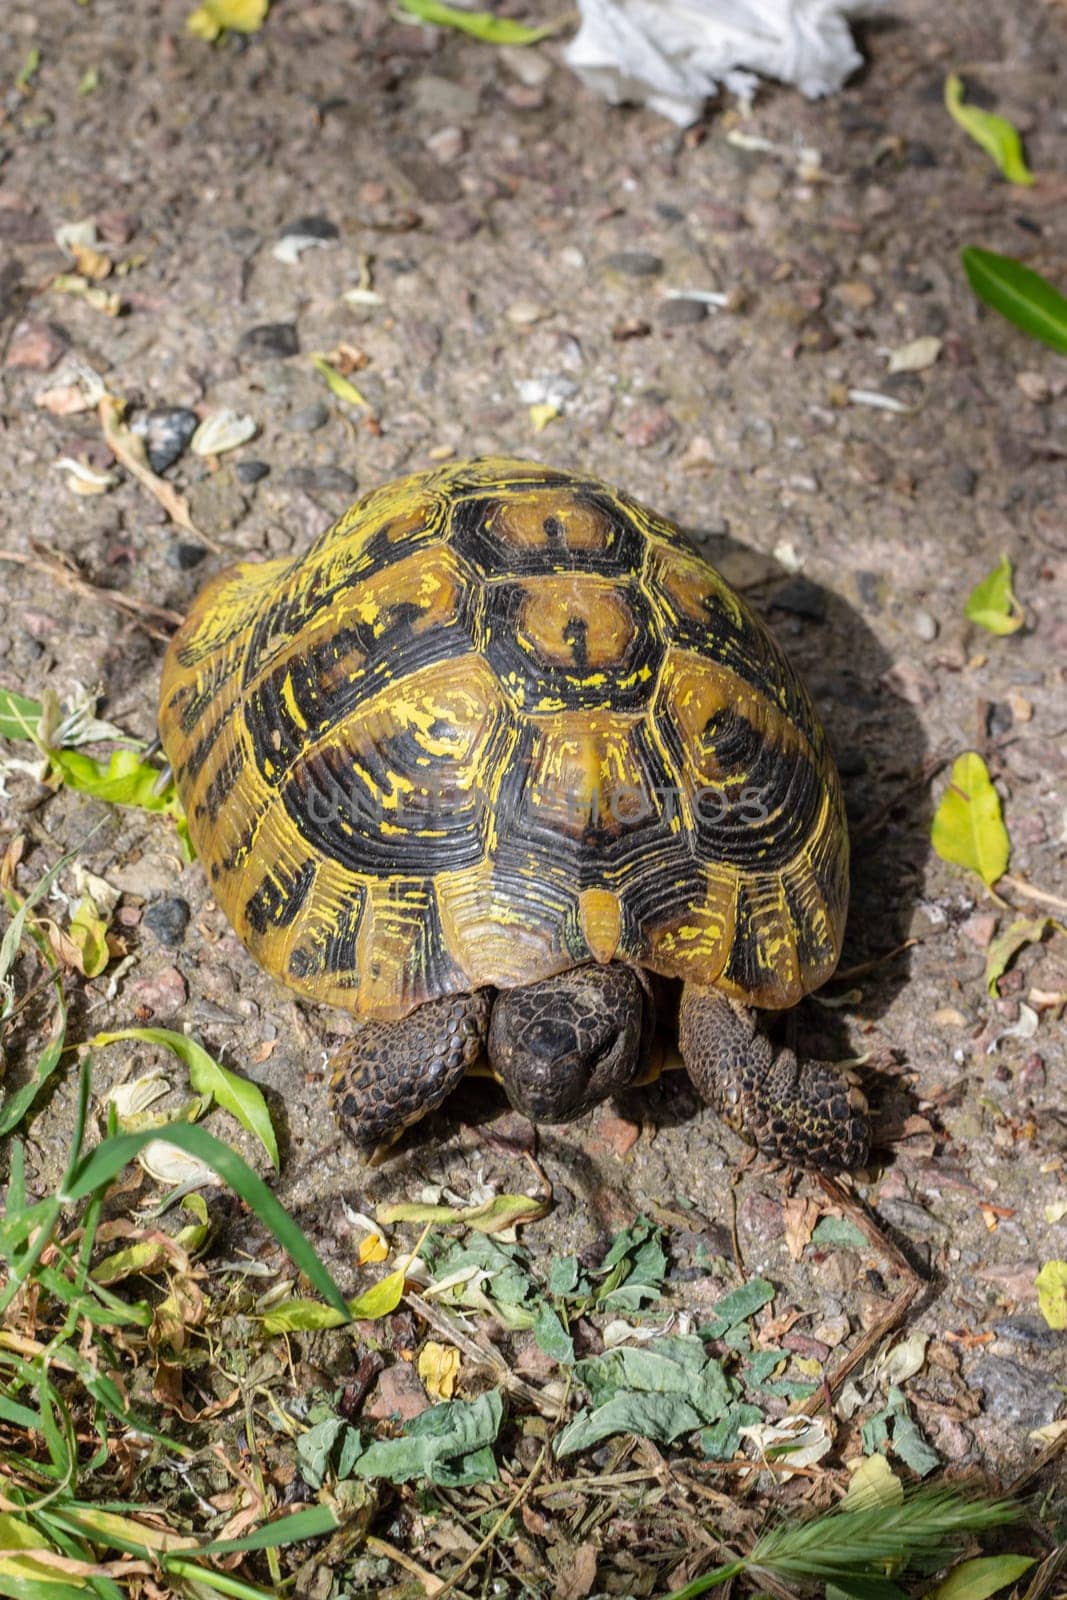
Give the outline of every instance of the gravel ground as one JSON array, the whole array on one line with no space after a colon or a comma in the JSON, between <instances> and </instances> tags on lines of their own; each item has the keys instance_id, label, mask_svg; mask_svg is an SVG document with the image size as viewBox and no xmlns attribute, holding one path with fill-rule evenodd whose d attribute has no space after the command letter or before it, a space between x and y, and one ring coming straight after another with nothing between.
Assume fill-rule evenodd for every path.
<instances>
[{"instance_id":1,"label":"gravel ground","mask_svg":"<svg viewBox=\"0 0 1067 1600\"><path fill-rule=\"evenodd\" d=\"M940 1458L1012 1478L1040 1451L1030 1434L1062 1413L1067 1345L1039 1316L1034 1280L1040 1262L1065 1255L1066 1062L1056 997L1067 989L1064 937L1027 947L992 999L984 986L985 946L1014 912L929 849L929 821L956 753L982 751L1004 801L1014 879L1063 897L1067 520L1064 360L976 308L958 263L967 242L1021 257L1061 284L1067 274L1067 119L1061 79L1067 15L1059 5L902 1L863 34L870 65L841 95L816 106L769 86L748 116L726 107L684 136L642 110L612 110L589 98L545 45L520 53L397 22L377 1L285 0L260 35L211 48L183 33L184 6L9 0L0 27L8 73L0 135L0 306L7 334L0 392L0 486L8 551L60 553L89 584L179 611L228 555L298 551L360 490L454 454L526 454L615 480L679 521L761 609L807 676L839 752L854 830L855 884L842 977L798 1015L800 1034L836 1056L865 1056L881 1148L855 1190L930 1277L911 1322L930 1338L927 1364L908 1394ZM362 1211L430 1185L526 1187L525 1126L478 1080L371 1174L333 1139L322 1064L349 1021L304 1008L249 964L164 821L41 790L16 771L0 801L0 836L27 835L26 884L68 847L124 894L119 930L138 959L111 996L107 976L75 987L73 1037L137 1022L193 1026L214 1052L264 1085L286 1146L279 1190L343 1280L358 1283L342 1200ZM745 1271L766 1273L812 1326L846 1316L852 1339L886 1312L895 1276L875 1252L788 1249L798 1200L822 1191L755 1163L734 1182L741 1150L676 1073L539 1142L556 1209L525 1235L535 1259L601 1244L640 1210L669 1221L678 1275L697 1311L723 1293L723 1277L694 1263L731 1255L731 1211ZM0 683L30 694L99 685L104 715L150 738L162 644L145 627L30 565L0 565ZM72 356L96 371L136 421L159 407L252 416L256 438L217 459L184 453L167 471L209 543L178 527L125 471L107 494L75 496L59 458L110 465L95 414L50 411ZM1038 185L1011 189L945 116L942 79L951 68L1023 130ZM967 592L1008 552L1027 624L1001 639L963 620ZM48 286L74 265L53 241L55 228L93 217L103 252L124 265L87 297ZM38 1191L56 1180L73 1107L68 1079L34 1122L30 1173ZM369 410L336 403L307 357L343 346ZM887 354L928 335L941 342L933 365L890 375ZM115 1049L98 1057L98 1084L141 1070L148 1056ZM287 262L274 249L295 224L326 239ZM9 1079L19 1079L32 1040L9 1040ZM210 1123L255 1160L254 1149L220 1113ZM897 411L850 401L857 389L890 397ZM1007 890L1018 915L1057 910ZM40 64L21 88L11 73L34 49Z\"/></svg>"}]
</instances>

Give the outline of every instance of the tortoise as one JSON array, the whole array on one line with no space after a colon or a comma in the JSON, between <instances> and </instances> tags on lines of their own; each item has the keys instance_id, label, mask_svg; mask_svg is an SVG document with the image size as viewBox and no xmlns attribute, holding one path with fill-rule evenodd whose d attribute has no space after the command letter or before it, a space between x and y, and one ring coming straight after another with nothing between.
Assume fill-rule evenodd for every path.
<instances>
[{"instance_id":1,"label":"tortoise","mask_svg":"<svg viewBox=\"0 0 1067 1600\"><path fill-rule=\"evenodd\" d=\"M764 625L676 527L630 497L592 478L518 459L481 458L414 474L362 497L301 556L233 566L207 583L169 646L162 674L159 733L217 902L256 961L302 997L352 1011L361 1023L331 1060L331 1106L344 1131L364 1149L389 1142L444 1101L466 1071L485 1059L515 1107L537 1122L565 1122L643 1076L657 1002L679 993L677 1044L697 1093L751 1144L792 1164L828 1170L862 1165L868 1146L866 1103L852 1079L832 1065L771 1046L755 1013L789 1007L831 975L839 954L848 896L848 839L838 774L811 699Z\"/></svg>"}]
</instances>

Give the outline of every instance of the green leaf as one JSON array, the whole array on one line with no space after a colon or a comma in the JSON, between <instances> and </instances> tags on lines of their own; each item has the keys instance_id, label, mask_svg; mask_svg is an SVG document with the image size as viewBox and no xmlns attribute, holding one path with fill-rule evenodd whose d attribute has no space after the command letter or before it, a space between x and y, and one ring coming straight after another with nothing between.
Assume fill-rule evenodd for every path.
<instances>
[{"instance_id":1,"label":"green leaf","mask_svg":"<svg viewBox=\"0 0 1067 1600\"><path fill-rule=\"evenodd\" d=\"M1065 931L1062 924L1047 915L1017 920L992 940L987 950L985 977L988 992L995 998L998 993L998 982L1016 954L1028 944L1041 942L1049 930Z\"/></svg>"},{"instance_id":2,"label":"green leaf","mask_svg":"<svg viewBox=\"0 0 1067 1600\"><path fill-rule=\"evenodd\" d=\"M51 776L58 779L67 787L108 803L169 815L174 818L185 859L192 860L194 856L184 812L173 781L159 793L155 792L160 776L160 769L141 759L132 749L113 752L106 767L83 752L52 748L48 753L51 764Z\"/></svg>"},{"instance_id":3,"label":"green leaf","mask_svg":"<svg viewBox=\"0 0 1067 1600\"><path fill-rule=\"evenodd\" d=\"M1045 1262L1038 1273L1035 1282L1038 1294L1039 1308L1044 1319L1051 1329L1060 1330L1067 1328L1067 1261L1055 1259Z\"/></svg>"},{"instance_id":4,"label":"green leaf","mask_svg":"<svg viewBox=\"0 0 1067 1600\"><path fill-rule=\"evenodd\" d=\"M499 1390L486 1391L472 1401L449 1401L426 1410L409 1423L400 1438L372 1442L354 1464L355 1474L368 1478L383 1478L396 1484L420 1477L442 1486L453 1487L497 1480L499 1475L491 1448L498 1435L503 1419L503 1405Z\"/></svg>"},{"instance_id":5,"label":"green leaf","mask_svg":"<svg viewBox=\"0 0 1067 1600\"><path fill-rule=\"evenodd\" d=\"M758 1424L764 1416L757 1406L743 1402L732 1404L729 1409L717 1422L701 1431L699 1440L701 1450L708 1459L720 1461L731 1459L737 1451L740 1441L740 1429Z\"/></svg>"},{"instance_id":6,"label":"green leaf","mask_svg":"<svg viewBox=\"0 0 1067 1600\"><path fill-rule=\"evenodd\" d=\"M339 1326L351 1321L376 1320L389 1314L401 1303L405 1285L405 1270L401 1269L386 1275L362 1294L349 1301L344 1315L337 1309L312 1300L300 1299L283 1302L272 1307L261 1316L263 1329L269 1334L319 1330Z\"/></svg>"},{"instance_id":7,"label":"green leaf","mask_svg":"<svg viewBox=\"0 0 1067 1600\"><path fill-rule=\"evenodd\" d=\"M319 1537L331 1532L339 1525L332 1509L326 1505L317 1505L277 1517L251 1533L238 1538L216 1540L200 1546L195 1553L199 1555L217 1555L277 1548Z\"/></svg>"},{"instance_id":8,"label":"green leaf","mask_svg":"<svg viewBox=\"0 0 1067 1600\"><path fill-rule=\"evenodd\" d=\"M345 1420L338 1416L331 1416L324 1419L306 1431L297 1441L297 1455L302 1476L312 1488L319 1489L325 1480L335 1448L343 1433L353 1431Z\"/></svg>"},{"instance_id":9,"label":"green leaf","mask_svg":"<svg viewBox=\"0 0 1067 1600\"><path fill-rule=\"evenodd\" d=\"M331 391L336 397L346 402L368 410L372 409L369 403L357 386L331 365L325 356L316 354L311 356L312 365L324 380Z\"/></svg>"},{"instance_id":10,"label":"green leaf","mask_svg":"<svg viewBox=\"0 0 1067 1600\"><path fill-rule=\"evenodd\" d=\"M699 1328L700 1337L704 1339L722 1339L774 1298L775 1290L774 1285L765 1279L757 1277L747 1282L721 1299L713 1309L714 1321Z\"/></svg>"},{"instance_id":11,"label":"green leaf","mask_svg":"<svg viewBox=\"0 0 1067 1600\"><path fill-rule=\"evenodd\" d=\"M236 1193L277 1239L299 1269L345 1321L349 1315L343 1295L301 1229L262 1180L235 1151L202 1128L178 1124L107 1138L76 1163L60 1197L65 1205L107 1187L152 1139L164 1140L206 1164Z\"/></svg>"},{"instance_id":12,"label":"green leaf","mask_svg":"<svg viewBox=\"0 0 1067 1600\"><path fill-rule=\"evenodd\" d=\"M830 1245L845 1248L865 1248L867 1241L861 1230L852 1222L846 1218L824 1216L819 1219L812 1233L812 1243Z\"/></svg>"},{"instance_id":13,"label":"green leaf","mask_svg":"<svg viewBox=\"0 0 1067 1600\"><path fill-rule=\"evenodd\" d=\"M573 1364L575 1357L573 1337L566 1330L557 1312L546 1301L538 1313L532 1329L534 1339L541 1350L555 1360L566 1365Z\"/></svg>"},{"instance_id":14,"label":"green leaf","mask_svg":"<svg viewBox=\"0 0 1067 1600\"><path fill-rule=\"evenodd\" d=\"M24 696L12 690L0 688L0 737L12 740L32 740L43 711L42 703Z\"/></svg>"},{"instance_id":15,"label":"green leaf","mask_svg":"<svg viewBox=\"0 0 1067 1600\"><path fill-rule=\"evenodd\" d=\"M957 1567L927 1596L925 1600L982 1600L1015 1582L1036 1563L1031 1557L1007 1554L993 1557L980 1557L967 1560Z\"/></svg>"},{"instance_id":16,"label":"green leaf","mask_svg":"<svg viewBox=\"0 0 1067 1600\"><path fill-rule=\"evenodd\" d=\"M620 1393L594 1410L584 1409L557 1435L554 1450L558 1458L583 1450L607 1437L629 1433L661 1443L668 1443L699 1428L703 1419L684 1396L677 1394L657 1394L629 1391Z\"/></svg>"},{"instance_id":17,"label":"green leaf","mask_svg":"<svg viewBox=\"0 0 1067 1600\"><path fill-rule=\"evenodd\" d=\"M124 1040L138 1041L156 1045L169 1050L186 1064L192 1088L198 1093L209 1097L230 1113L263 1144L276 1170L281 1166L277 1141L264 1096L258 1086L221 1065L198 1043L184 1034L161 1028L133 1028L97 1035L89 1042L91 1047L100 1047Z\"/></svg>"},{"instance_id":18,"label":"green leaf","mask_svg":"<svg viewBox=\"0 0 1067 1600\"><path fill-rule=\"evenodd\" d=\"M458 30L486 42L498 45L530 45L553 35L563 25L559 21L536 27L526 25L512 19L497 17L493 13L462 10L437 0L399 0L403 9L425 22Z\"/></svg>"},{"instance_id":19,"label":"green leaf","mask_svg":"<svg viewBox=\"0 0 1067 1600\"><path fill-rule=\"evenodd\" d=\"M918 1477L923 1477L940 1466L940 1458L926 1440L918 1426L905 1408L894 1412L892 1442L892 1450Z\"/></svg>"},{"instance_id":20,"label":"green leaf","mask_svg":"<svg viewBox=\"0 0 1067 1600\"><path fill-rule=\"evenodd\" d=\"M978 298L1030 336L1043 342L1062 354L1067 354L1067 299L1047 280L1016 260L970 245L961 251L961 260L972 290Z\"/></svg>"},{"instance_id":21,"label":"green leaf","mask_svg":"<svg viewBox=\"0 0 1067 1600\"><path fill-rule=\"evenodd\" d=\"M1001 805L984 760L976 752L967 752L955 760L949 785L943 795L934 817L931 836L934 849L942 859L976 872L988 886L994 884L1006 871L1010 853L1010 841L1002 819Z\"/></svg>"},{"instance_id":22,"label":"green leaf","mask_svg":"<svg viewBox=\"0 0 1067 1600\"><path fill-rule=\"evenodd\" d=\"M1030 187L1035 179L1026 164L1018 131L1009 121L1001 116L964 103L964 86L958 74L952 72L946 77L944 92L946 108L959 126L993 159L1001 173L1011 184Z\"/></svg>"},{"instance_id":23,"label":"green leaf","mask_svg":"<svg viewBox=\"0 0 1067 1600\"><path fill-rule=\"evenodd\" d=\"M1017 631L1025 620L1023 611L1013 591L1011 562L1006 555L1002 555L1000 562L971 592L965 604L965 617L992 633L1003 636Z\"/></svg>"}]
</instances>

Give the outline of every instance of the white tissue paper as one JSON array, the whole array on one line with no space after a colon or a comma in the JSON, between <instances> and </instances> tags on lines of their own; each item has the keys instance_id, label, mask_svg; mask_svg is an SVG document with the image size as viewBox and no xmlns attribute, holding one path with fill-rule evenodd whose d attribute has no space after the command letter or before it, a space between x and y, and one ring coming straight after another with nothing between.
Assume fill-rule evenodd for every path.
<instances>
[{"instance_id":1,"label":"white tissue paper","mask_svg":"<svg viewBox=\"0 0 1067 1600\"><path fill-rule=\"evenodd\" d=\"M682 127L700 118L705 101L723 86L747 102L755 91L758 74L792 84L811 99L835 91L862 62L846 18L875 14L884 0L580 0L581 28L564 53L566 61L590 87L613 103L627 101L644 103Z\"/></svg>"}]
</instances>

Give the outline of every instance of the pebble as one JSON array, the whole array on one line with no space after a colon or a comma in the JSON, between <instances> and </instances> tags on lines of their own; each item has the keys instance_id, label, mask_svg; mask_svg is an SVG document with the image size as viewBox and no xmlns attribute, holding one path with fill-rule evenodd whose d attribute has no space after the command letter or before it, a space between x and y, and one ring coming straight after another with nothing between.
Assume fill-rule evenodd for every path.
<instances>
[{"instance_id":1,"label":"pebble","mask_svg":"<svg viewBox=\"0 0 1067 1600\"><path fill-rule=\"evenodd\" d=\"M959 926L961 935L980 948L987 948L996 932L997 920L994 914L973 914Z\"/></svg>"},{"instance_id":2,"label":"pebble","mask_svg":"<svg viewBox=\"0 0 1067 1600\"><path fill-rule=\"evenodd\" d=\"M867 310L874 304L877 297L873 288L864 282L857 281L844 281L834 285L831 291L835 299L839 300L846 308L855 311Z\"/></svg>"},{"instance_id":3,"label":"pebble","mask_svg":"<svg viewBox=\"0 0 1067 1600\"><path fill-rule=\"evenodd\" d=\"M291 237L310 238L333 241L340 238L339 228L327 217L317 214L299 218L284 226L279 236L281 238Z\"/></svg>"},{"instance_id":4,"label":"pebble","mask_svg":"<svg viewBox=\"0 0 1067 1600\"><path fill-rule=\"evenodd\" d=\"M990 1355L979 1361L971 1374L971 1385L983 1390L986 1413L1009 1426L1030 1430L1047 1425L1057 1419L1062 1401L1061 1388L1050 1372L1043 1372L1031 1365L1026 1366L1016 1361Z\"/></svg>"},{"instance_id":5,"label":"pebble","mask_svg":"<svg viewBox=\"0 0 1067 1600\"><path fill-rule=\"evenodd\" d=\"M178 460L188 446L201 421L196 413L188 408L159 407L152 409L142 423L133 430L143 436L149 465L154 472L161 473Z\"/></svg>"},{"instance_id":6,"label":"pebble","mask_svg":"<svg viewBox=\"0 0 1067 1600\"><path fill-rule=\"evenodd\" d=\"M617 252L609 256L604 264L610 271L632 277L657 277L663 270L663 259L647 251L634 250Z\"/></svg>"},{"instance_id":7,"label":"pebble","mask_svg":"<svg viewBox=\"0 0 1067 1600\"><path fill-rule=\"evenodd\" d=\"M519 327L532 325L546 318L550 313L548 309L539 303L529 300L518 300L509 305L504 313L508 321Z\"/></svg>"},{"instance_id":8,"label":"pebble","mask_svg":"<svg viewBox=\"0 0 1067 1600\"><path fill-rule=\"evenodd\" d=\"M911 613L910 622L912 631L922 642L929 643L936 639L939 629L939 625L936 619L927 611L921 608L917 608Z\"/></svg>"},{"instance_id":9,"label":"pebble","mask_svg":"<svg viewBox=\"0 0 1067 1600\"><path fill-rule=\"evenodd\" d=\"M825 592L821 586L802 576L795 576L782 583L773 593L770 600L770 606L820 623L825 620L827 603Z\"/></svg>"},{"instance_id":10,"label":"pebble","mask_svg":"<svg viewBox=\"0 0 1067 1600\"><path fill-rule=\"evenodd\" d=\"M199 543L188 541L177 541L166 546L164 553L167 562L181 571L191 570L200 564L208 553L207 547Z\"/></svg>"},{"instance_id":11,"label":"pebble","mask_svg":"<svg viewBox=\"0 0 1067 1600\"><path fill-rule=\"evenodd\" d=\"M133 1010L134 1017L140 1024L154 1021L164 1021L176 1016L183 1010L187 999L187 986L182 976L174 967L166 967L154 975L135 980L127 986L126 997Z\"/></svg>"},{"instance_id":12,"label":"pebble","mask_svg":"<svg viewBox=\"0 0 1067 1600\"><path fill-rule=\"evenodd\" d=\"M54 366L66 351L70 342L65 330L55 324L35 321L24 321L16 327L10 339L4 363L7 368L40 372L46 372Z\"/></svg>"},{"instance_id":13,"label":"pebble","mask_svg":"<svg viewBox=\"0 0 1067 1600\"><path fill-rule=\"evenodd\" d=\"M240 522L248 507L237 483L229 473L220 474L193 484L188 493L189 509L194 522L204 533L216 537L225 534Z\"/></svg>"},{"instance_id":14,"label":"pebble","mask_svg":"<svg viewBox=\"0 0 1067 1600\"><path fill-rule=\"evenodd\" d=\"M377 1386L362 1411L362 1416L370 1420L384 1420L388 1419L411 1420L429 1408L430 1402L414 1368L410 1362L401 1360L381 1373Z\"/></svg>"},{"instance_id":15,"label":"pebble","mask_svg":"<svg viewBox=\"0 0 1067 1600\"><path fill-rule=\"evenodd\" d=\"M299 341L296 325L292 323L270 323L255 326L247 330L240 338L237 349L238 355L253 360L261 360L290 357L299 353Z\"/></svg>"},{"instance_id":16,"label":"pebble","mask_svg":"<svg viewBox=\"0 0 1067 1600\"><path fill-rule=\"evenodd\" d=\"M434 158L443 164L450 164L462 154L466 145L466 136L461 128L449 125L440 129L425 139L425 147Z\"/></svg>"},{"instance_id":17,"label":"pebble","mask_svg":"<svg viewBox=\"0 0 1067 1600\"><path fill-rule=\"evenodd\" d=\"M623 436L624 443L631 449L646 449L666 439L673 433L675 426L674 420L666 410L661 407L638 408L633 414L626 426Z\"/></svg>"},{"instance_id":18,"label":"pebble","mask_svg":"<svg viewBox=\"0 0 1067 1600\"><path fill-rule=\"evenodd\" d=\"M190 918L190 905L181 897L168 897L154 902L147 907L143 916L143 926L149 930L159 942L167 946L176 947L182 943Z\"/></svg>"},{"instance_id":19,"label":"pebble","mask_svg":"<svg viewBox=\"0 0 1067 1600\"><path fill-rule=\"evenodd\" d=\"M284 477L285 484L311 494L341 495L352 496L357 490L357 481L349 472L335 466L310 467L298 466L287 470Z\"/></svg>"},{"instance_id":20,"label":"pebble","mask_svg":"<svg viewBox=\"0 0 1067 1600\"><path fill-rule=\"evenodd\" d=\"M245 485L250 485L256 483L269 474L270 468L267 463L253 459L236 463L234 469L238 481Z\"/></svg>"},{"instance_id":21,"label":"pebble","mask_svg":"<svg viewBox=\"0 0 1067 1600\"><path fill-rule=\"evenodd\" d=\"M330 416L329 408L321 401L317 400L296 410L284 419L283 426L286 431L294 433L308 433L316 431L327 424Z\"/></svg>"},{"instance_id":22,"label":"pebble","mask_svg":"<svg viewBox=\"0 0 1067 1600\"><path fill-rule=\"evenodd\" d=\"M679 297L666 299L658 309L658 320L661 326L667 327L688 326L704 321L708 314L707 305L700 300Z\"/></svg>"}]
</instances>

